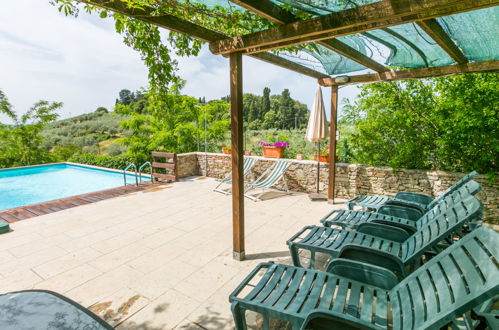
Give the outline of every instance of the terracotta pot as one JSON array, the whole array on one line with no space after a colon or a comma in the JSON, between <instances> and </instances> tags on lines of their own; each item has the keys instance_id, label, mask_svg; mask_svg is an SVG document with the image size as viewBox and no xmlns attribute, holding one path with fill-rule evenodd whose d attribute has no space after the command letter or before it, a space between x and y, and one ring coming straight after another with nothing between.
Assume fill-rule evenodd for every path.
<instances>
[{"instance_id":1,"label":"terracotta pot","mask_svg":"<svg viewBox=\"0 0 499 330\"><path fill-rule=\"evenodd\" d=\"M299 160L304 160L304 155L302 154L297 154L296 159Z\"/></svg>"},{"instance_id":2,"label":"terracotta pot","mask_svg":"<svg viewBox=\"0 0 499 330\"><path fill-rule=\"evenodd\" d=\"M283 158L284 148L272 146L262 146L262 148L263 156L267 158Z\"/></svg>"},{"instance_id":3,"label":"terracotta pot","mask_svg":"<svg viewBox=\"0 0 499 330\"><path fill-rule=\"evenodd\" d=\"M330 158L329 160L330 155L329 154L325 154L320 156L320 162L329 162ZM336 155L335 158L336 161L338 161L339 157L339 155ZM316 155L315 153L314 158L317 162L317 154Z\"/></svg>"},{"instance_id":4,"label":"terracotta pot","mask_svg":"<svg viewBox=\"0 0 499 330\"><path fill-rule=\"evenodd\" d=\"M329 154L323 154L325 155L320 155L320 162L329 162ZM314 158L317 162L318 159L317 158L317 153L316 155L315 153Z\"/></svg>"},{"instance_id":5,"label":"terracotta pot","mask_svg":"<svg viewBox=\"0 0 499 330\"><path fill-rule=\"evenodd\" d=\"M231 154L231 152L232 154L231 149L227 148L222 148L222 152L225 154Z\"/></svg>"}]
</instances>

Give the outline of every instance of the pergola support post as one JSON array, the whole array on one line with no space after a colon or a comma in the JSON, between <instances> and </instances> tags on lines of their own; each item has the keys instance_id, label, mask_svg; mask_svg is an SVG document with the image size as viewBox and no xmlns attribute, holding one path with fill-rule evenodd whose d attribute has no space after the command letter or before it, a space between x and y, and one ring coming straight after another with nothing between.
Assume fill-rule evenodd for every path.
<instances>
[{"instance_id":1,"label":"pergola support post","mask_svg":"<svg viewBox=\"0 0 499 330\"><path fill-rule=\"evenodd\" d=\"M338 85L332 85L331 88L331 102L330 125L330 151L329 164L328 191L328 202L334 205L335 187L336 161L336 142L337 120L338 94Z\"/></svg>"},{"instance_id":2,"label":"pergola support post","mask_svg":"<svg viewBox=\"0 0 499 330\"><path fill-rule=\"evenodd\" d=\"M233 52L230 56L230 84L231 106L231 135L232 157L232 188L233 230L233 258L240 261L245 260L244 223L244 192L243 169L244 154L243 145L243 103L242 54Z\"/></svg>"}]
</instances>

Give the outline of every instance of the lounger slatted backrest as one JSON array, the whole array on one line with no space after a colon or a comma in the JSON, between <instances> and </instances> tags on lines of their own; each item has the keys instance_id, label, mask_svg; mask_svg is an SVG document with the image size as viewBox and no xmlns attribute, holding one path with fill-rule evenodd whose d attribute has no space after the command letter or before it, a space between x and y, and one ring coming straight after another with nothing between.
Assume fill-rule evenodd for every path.
<instances>
[{"instance_id":1,"label":"lounger slatted backrest","mask_svg":"<svg viewBox=\"0 0 499 330\"><path fill-rule=\"evenodd\" d=\"M471 180L452 192L453 193L448 194L446 198L441 199L439 203L435 203L421 218L417 220L417 229L424 225L434 220L435 217L444 213L448 210L450 206L454 205L455 202L459 202L465 199L469 196L478 193L481 189L481 185L475 181Z\"/></svg>"},{"instance_id":2,"label":"lounger slatted backrest","mask_svg":"<svg viewBox=\"0 0 499 330\"><path fill-rule=\"evenodd\" d=\"M460 188L474 178L479 175L476 171L473 171L468 174L459 180L447 189L436 198L429 204L428 203L427 209L430 209L455 191Z\"/></svg>"},{"instance_id":3,"label":"lounger slatted backrest","mask_svg":"<svg viewBox=\"0 0 499 330\"><path fill-rule=\"evenodd\" d=\"M499 253L498 234L489 228L483 227L473 231L415 271L402 281L390 291L389 295L393 308L393 329L437 329L447 324L455 318L488 299L492 298L499 293Z\"/></svg>"},{"instance_id":4,"label":"lounger slatted backrest","mask_svg":"<svg viewBox=\"0 0 499 330\"><path fill-rule=\"evenodd\" d=\"M251 184L252 187L257 188L265 188L273 186L284 174L289 166L290 166L290 162L282 160L279 160L274 164L272 169L269 175L260 181L260 177L256 182Z\"/></svg>"},{"instance_id":5,"label":"lounger slatted backrest","mask_svg":"<svg viewBox=\"0 0 499 330\"><path fill-rule=\"evenodd\" d=\"M258 160L254 158L246 158L244 159L243 168L243 177L247 175L250 171L256 162ZM232 170L227 176L227 177L221 180L221 182L227 183L232 181Z\"/></svg>"},{"instance_id":6,"label":"lounger slatted backrest","mask_svg":"<svg viewBox=\"0 0 499 330\"><path fill-rule=\"evenodd\" d=\"M406 263L410 263L420 257L427 250L456 231L465 224L481 216L483 210L483 206L481 202L473 196L468 196L460 201L456 201L447 211L437 216L431 221L422 227L405 241L402 243L401 250L402 254L401 259Z\"/></svg>"}]
</instances>

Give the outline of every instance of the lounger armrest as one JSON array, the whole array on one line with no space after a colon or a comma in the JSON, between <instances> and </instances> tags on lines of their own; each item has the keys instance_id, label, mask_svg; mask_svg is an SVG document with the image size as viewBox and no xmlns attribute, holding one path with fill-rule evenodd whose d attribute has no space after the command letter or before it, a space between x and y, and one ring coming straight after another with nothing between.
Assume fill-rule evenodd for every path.
<instances>
[{"instance_id":1,"label":"lounger armrest","mask_svg":"<svg viewBox=\"0 0 499 330\"><path fill-rule=\"evenodd\" d=\"M293 244L295 243L293 242L305 232L315 227L310 225L304 227L299 231L295 234L289 239L286 242L287 245L289 246Z\"/></svg>"},{"instance_id":2,"label":"lounger armrest","mask_svg":"<svg viewBox=\"0 0 499 330\"><path fill-rule=\"evenodd\" d=\"M327 272L343 277L345 277L359 282L364 283L387 290L391 289L398 284L398 280L395 274L391 271L385 268L362 262L348 259L336 258L328 265Z\"/></svg>"},{"instance_id":3,"label":"lounger armrest","mask_svg":"<svg viewBox=\"0 0 499 330\"><path fill-rule=\"evenodd\" d=\"M264 262L266 263L261 263L256 266L250 273L234 290L229 296L229 302L233 302L237 297L237 296L248 284L255 275L262 269L271 267L275 263L271 262Z\"/></svg>"},{"instance_id":4,"label":"lounger armrest","mask_svg":"<svg viewBox=\"0 0 499 330\"><path fill-rule=\"evenodd\" d=\"M346 244L340 251L337 258L343 258L351 260L359 261L385 268L391 271L397 275L401 277L405 277L405 273L404 264L400 258L395 255L386 252L360 245L354 244Z\"/></svg>"},{"instance_id":5,"label":"lounger armrest","mask_svg":"<svg viewBox=\"0 0 499 330\"><path fill-rule=\"evenodd\" d=\"M409 207L402 205L391 204L387 204L379 208L377 212L378 213L389 215L410 220L415 221L423 216L424 212L418 209L412 208L414 207Z\"/></svg>"},{"instance_id":6,"label":"lounger armrest","mask_svg":"<svg viewBox=\"0 0 499 330\"><path fill-rule=\"evenodd\" d=\"M364 321L359 318L350 315L345 313L340 313L329 310L317 309L307 315L307 316L300 329L300 330L313 329L317 326L321 329L381 329L383 329L369 322Z\"/></svg>"},{"instance_id":7,"label":"lounger armrest","mask_svg":"<svg viewBox=\"0 0 499 330\"><path fill-rule=\"evenodd\" d=\"M433 198L427 195L418 193L410 192L400 192L396 194L395 198L409 201L417 203L424 205L426 205L430 204L433 200Z\"/></svg>"},{"instance_id":8,"label":"lounger armrest","mask_svg":"<svg viewBox=\"0 0 499 330\"><path fill-rule=\"evenodd\" d=\"M330 217L334 215L332 214L343 212L344 210L333 209L332 211L328 213L320 219L320 222L326 227L330 227ZM336 216L332 217L335 218Z\"/></svg>"},{"instance_id":9,"label":"lounger armrest","mask_svg":"<svg viewBox=\"0 0 499 330\"><path fill-rule=\"evenodd\" d=\"M358 226L357 231L358 232L367 234L397 242L401 243L408 239L410 236L408 232L404 229L389 225L380 223L366 222L368 223L363 223Z\"/></svg>"}]
</instances>

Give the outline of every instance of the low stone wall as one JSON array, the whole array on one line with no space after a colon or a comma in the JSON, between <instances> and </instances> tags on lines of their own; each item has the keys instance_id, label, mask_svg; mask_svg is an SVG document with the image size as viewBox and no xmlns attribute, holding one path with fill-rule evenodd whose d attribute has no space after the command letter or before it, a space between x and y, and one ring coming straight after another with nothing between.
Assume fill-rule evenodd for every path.
<instances>
[{"instance_id":1,"label":"low stone wall","mask_svg":"<svg viewBox=\"0 0 499 330\"><path fill-rule=\"evenodd\" d=\"M177 154L177 175L180 177L184 177L198 175L199 171L198 170L198 154L194 152L192 153Z\"/></svg>"},{"instance_id":2,"label":"low stone wall","mask_svg":"<svg viewBox=\"0 0 499 330\"><path fill-rule=\"evenodd\" d=\"M336 197L343 198L350 198L359 194L369 194L393 196L400 191L418 192L433 196L437 196L465 174L449 172L405 169L393 169L389 167L376 167L352 164L338 163L336 167ZM188 153L179 155L179 176L200 175L219 178L224 177L231 169L231 159L230 155L210 153ZM317 179L317 162L308 160L290 160L292 163L285 175L288 186L292 191L315 192ZM482 184L483 189L477 196L485 206L485 215L487 222L499 224L499 179L491 183L485 176L479 176L474 180ZM252 171L250 179L254 179L276 160L254 156L249 156L258 160ZM320 180L319 187L321 192L327 192L328 174L328 163L320 163ZM277 188L285 189L282 182Z\"/></svg>"}]
</instances>

